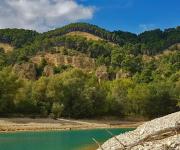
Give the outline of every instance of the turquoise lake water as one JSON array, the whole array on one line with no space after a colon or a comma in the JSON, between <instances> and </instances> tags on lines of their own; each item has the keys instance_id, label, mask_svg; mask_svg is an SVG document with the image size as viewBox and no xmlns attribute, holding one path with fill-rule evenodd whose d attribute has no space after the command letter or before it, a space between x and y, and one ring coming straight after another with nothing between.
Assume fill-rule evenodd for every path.
<instances>
[{"instance_id":1,"label":"turquoise lake water","mask_svg":"<svg viewBox=\"0 0 180 150\"><path fill-rule=\"evenodd\" d=\"M0 134L0 150L93 150L97 148L96 143L95 145L92 139L93 138L94 138L101 143L112 137L107 133L108 132L104 129L95 129L91 130L83 130L59 131L39 132L26 132L10 133ZM133 129L107 129L110 131L115 135L126 132L131 130Z\"/></svg>"}]
</instances>

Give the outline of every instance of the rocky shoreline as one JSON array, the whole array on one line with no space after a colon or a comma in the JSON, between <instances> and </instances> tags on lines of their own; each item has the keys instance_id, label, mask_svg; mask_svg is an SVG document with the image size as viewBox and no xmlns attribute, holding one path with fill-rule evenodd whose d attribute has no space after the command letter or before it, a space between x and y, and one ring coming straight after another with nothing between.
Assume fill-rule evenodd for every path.
<instances>
[{"instance_id":1,"label":"rocky shoreline","mask_svg":"<svg viewBox=\"0 0 180 150\"><path fill-rule=\"evenodd\" d=\"M128 132L129 133L122 134L112 138L105 142L98 150L128 150L126 149L135 150L180 150L180 110L179 112L173 113L166 116L149 121L139 126L136 130Z\"/></svg>"}]
</instances>

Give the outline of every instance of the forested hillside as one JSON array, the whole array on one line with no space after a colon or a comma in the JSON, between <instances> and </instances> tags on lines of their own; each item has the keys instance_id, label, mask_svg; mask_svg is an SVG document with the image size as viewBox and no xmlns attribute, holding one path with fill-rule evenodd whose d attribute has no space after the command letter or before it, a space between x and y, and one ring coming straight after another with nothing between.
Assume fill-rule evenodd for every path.
<instances>
[{"instance_id":1,"label":"forested hillside","mask_svg":"<svg viewBox=\"0 0 180 150\"><path fill-rule=\"evenodd\" d=\"M180 110L180 31L180 27L166 29L163 31L159 29L147 31L137 35L129 32L117 31L110 32L97 26L84 23L74 23L54 30L43 33L39 33L35 31L20 29L0 29L0 116L16 116L23 115L27 116L60 117L58 116L77 118L82 118L104 116L113 116L125 117L134 116L151 118L160 116ZM94 39L88 38L81 33L88 33L88 36L97 37ZM10 46L13 50L7 52L6 47ZM7 44L5 48L3 44Z\"/></svg>"},{"instance_id":2,"label":"forested hillside","mask_svg":"<svg viewBox=\"0 0 180 150\"><path fill-rule=\"evenodd\" d=\"M4 43L8 43L17 48L21 47L26 44L30 43L34 41L35 37L39 35L40 34L35 31L20 29L0 29L0 42Z\"/></svg>"}]
</instances>

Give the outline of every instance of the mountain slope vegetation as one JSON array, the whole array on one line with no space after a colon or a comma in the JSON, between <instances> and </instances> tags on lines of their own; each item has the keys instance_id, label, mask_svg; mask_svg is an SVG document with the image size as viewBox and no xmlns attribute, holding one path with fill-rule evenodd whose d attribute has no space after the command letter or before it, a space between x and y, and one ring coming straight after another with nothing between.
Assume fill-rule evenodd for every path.
<instances>
[{"instance_id":1,"label":"mountain slope vegetation","mask_svg":"<svg viewBox=\"0 0 180 150\"><path fill-rule=\"evenodd\" d=\"M14 48L7 54L2 46L0 49L0 116L13 115L50 116L55 118L61 116L65 117L82 118L112 115L123 117L132 116L138 116L151 118L161 116L179 110L180 106L180 45L180 27L166 29L163 31L159 29L147 31L137 35L129 32L117 31L110 32L97 26L85 23L74 23L63 27L43 33L39 33L35 31L20 29L0 29L0 43L4 44L8 44Z\"/></svg>"}]
</instances>

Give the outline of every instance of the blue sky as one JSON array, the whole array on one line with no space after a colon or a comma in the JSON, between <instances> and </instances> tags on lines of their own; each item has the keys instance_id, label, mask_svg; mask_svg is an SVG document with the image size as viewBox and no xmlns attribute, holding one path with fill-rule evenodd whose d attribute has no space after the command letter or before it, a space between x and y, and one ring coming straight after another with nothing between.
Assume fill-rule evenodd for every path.
<instances>
[{"instance_id":1,"label":"blue sky","mask_svg":"<svg viewBox=\"0 0 180 150\"><path fill-rule=\"evenodd\" d=\"M120 30L133 32L138 33L148 30L156 28L160 28L162 29L171 27L175 27L180 25L180 0L0 0L0 28L22 28L36 30L42 32L57 28L73 22L88 22L105 28L109 30Z\"/></svg>"},{"instance_id":2,"label":"blue sky","mask_svg":"<svg viewBox=\"0 0 180 150\"><path fill-rule=\"evenodd\" d=\"M88 22L101 26L110 30L122 30L129 31L137 33L147 30L156 28L160 28L162 29L170 27L175 27L179 25L180 25L180 0L83 0L79 0L79 2L85 5L92 5L96 7L96 12L95 10L94 17L90 20L88 20Z\"/></svg>"}]
</instances>

